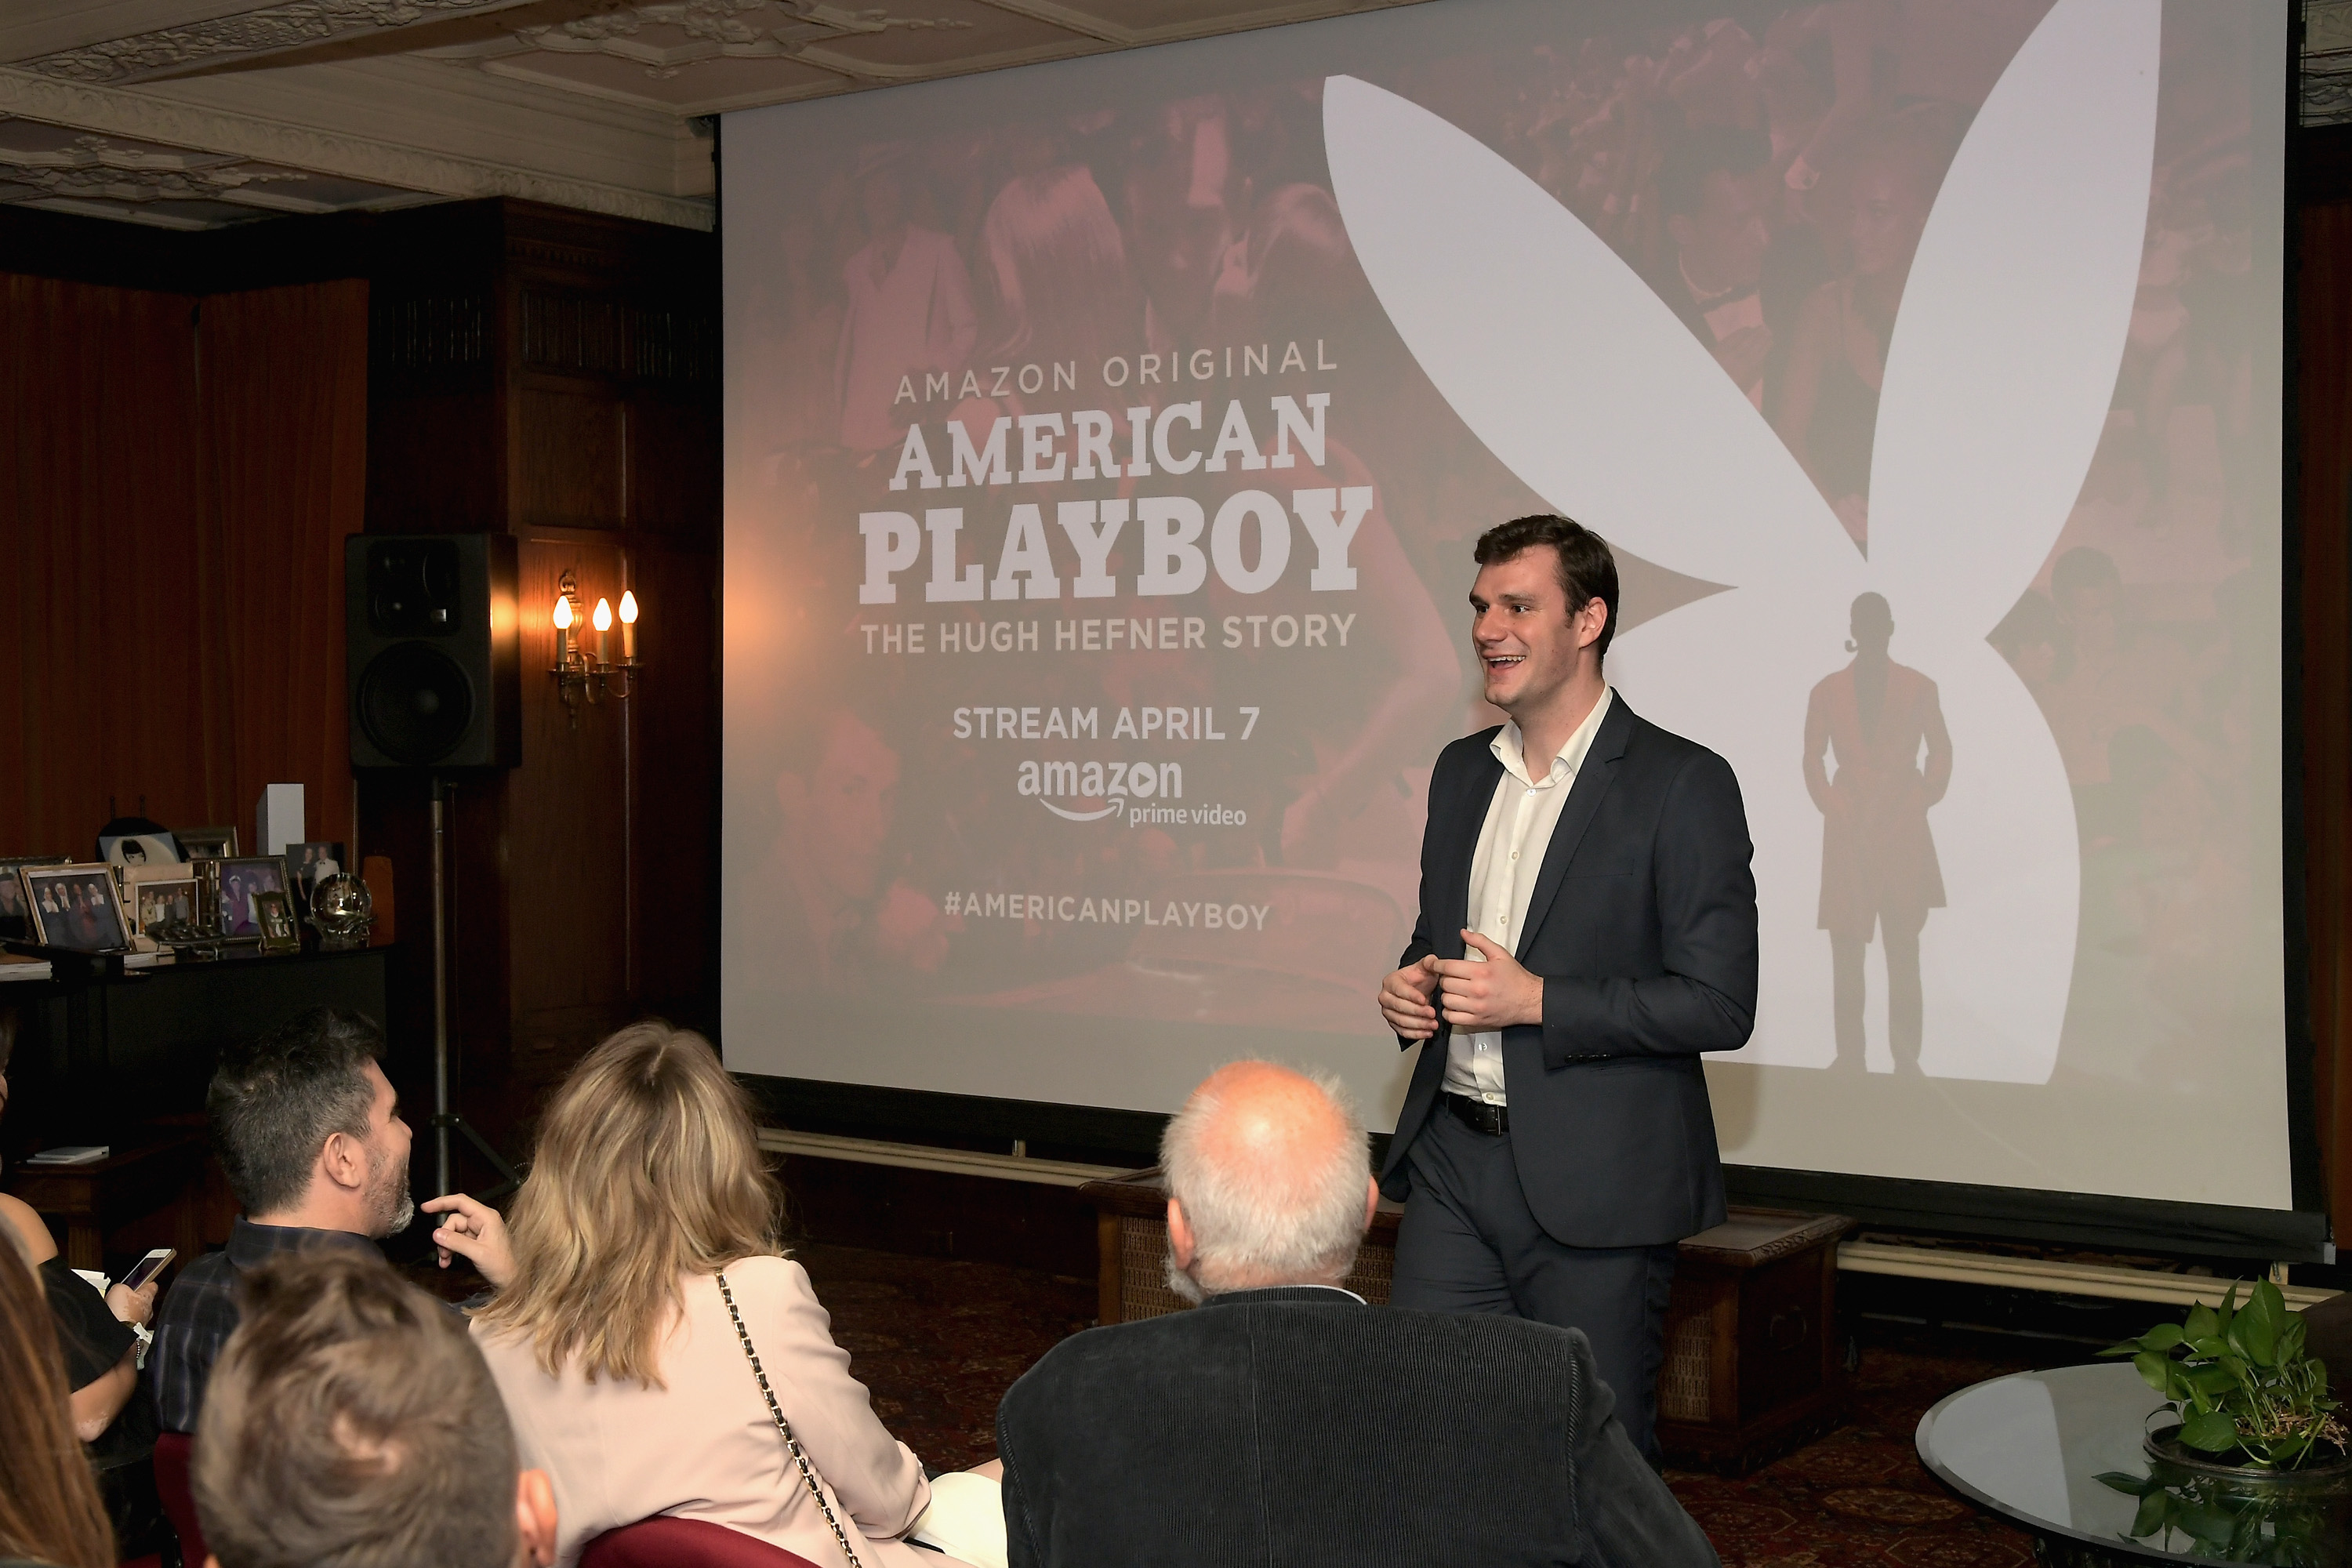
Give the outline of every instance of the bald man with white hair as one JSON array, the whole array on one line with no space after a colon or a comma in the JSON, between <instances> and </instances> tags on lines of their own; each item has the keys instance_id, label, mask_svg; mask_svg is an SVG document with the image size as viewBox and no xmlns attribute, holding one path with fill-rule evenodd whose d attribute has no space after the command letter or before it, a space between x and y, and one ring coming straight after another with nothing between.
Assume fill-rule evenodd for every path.
<instances>
[{"instance_id":1,"label":"bald man with white hair","mask_svg":"<svg viewBox=\"0 0 2352 1568\"><path fill-rule=\"evenodd\" d=\"M1297 1568L1462 1563L1704 1568L1717 1556L1628 1438L1581 1332L1512 1317L1374 1309L1343 1287L1378 1200L1362 1121L1335 1079L1246 1060L1222 1067L1198 1088L1164 1131L1160 1160L1168 1189L1169 1284L1197 1310L1089 1331L1061 1342L1008 1391L997 1416L1010 1568L1174 1568L1252 1560Z\"/></svg>"}]
</instances>

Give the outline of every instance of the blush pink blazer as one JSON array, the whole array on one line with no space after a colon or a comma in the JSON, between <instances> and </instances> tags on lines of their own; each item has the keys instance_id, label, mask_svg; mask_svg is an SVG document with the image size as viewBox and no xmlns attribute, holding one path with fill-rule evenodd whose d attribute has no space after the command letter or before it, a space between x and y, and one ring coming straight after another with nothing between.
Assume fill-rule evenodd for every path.
<instances>
[{"instance_id":1,"label":"blush pink blazer","mask_svg":"<svg viewBox=\"0 0 2352 1568\"><path fill-rule=\"evenodd\" d=\"M671 1323L659 1354L663 1388L606 1379L590 1384L573 1367L549 1377L522 1336L476 1328L476 1337L504 1397L525 1467L545 1468L552 1479L559 1525L559 1565L572 1568L587 1541L608 1530L659 1513L704 1520L758 1537L829 1568L843 1563L840 1549L782 1445L712 1276L688 1274L682 1282L684 1310ZM863 1563L891 1568L949 1568L955 1561L901 1542L929 1504L929 1489L916 1456L886 1430L829 1331L829 1319L798 1262L753 1257L729 1267L727 1278L773 1390Z\"/></svg>"}]
</instances>

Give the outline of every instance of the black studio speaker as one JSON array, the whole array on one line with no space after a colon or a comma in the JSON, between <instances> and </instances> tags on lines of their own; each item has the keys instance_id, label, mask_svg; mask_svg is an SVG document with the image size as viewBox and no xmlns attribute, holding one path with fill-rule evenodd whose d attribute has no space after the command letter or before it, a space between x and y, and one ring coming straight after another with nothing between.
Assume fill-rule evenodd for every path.
<instances>
[{"instance_id":1,"label":"black studio speaker","mask_svg":"<svg viewBox=\"0 0 2352 1568\"><path fill-rule=\"evenodd\" d=\"M352 762L355 767L448 770L517 766L520 760L520 659L516 540L506 534L358 535L346 539L346 636Z\"/></svg>"}]
</instances>

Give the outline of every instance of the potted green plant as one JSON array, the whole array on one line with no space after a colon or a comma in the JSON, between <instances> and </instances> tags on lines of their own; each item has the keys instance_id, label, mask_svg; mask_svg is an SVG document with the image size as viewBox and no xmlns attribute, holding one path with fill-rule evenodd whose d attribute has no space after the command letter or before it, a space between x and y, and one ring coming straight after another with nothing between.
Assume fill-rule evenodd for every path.
<instances>
[{"instance_id":1,"label":"potted green plant","mask_svg":"<svg viewBox=\"0 0 2352 1568\"><path fill-rule=\"evenodd\" d=\"M2324 1363L2305 1352L2305 1327L2300 1316L2289 1311L2276 1285L2256 1282L2242 1308L2232 1282L2219 1310L2198 1303L2181 1323L2162 1322L2137 1339L2108 1348L2102 1355L2131 1357L2141 1377L2166 1399L2179 1424L2147 1434L2147 1446L2156 1457L2195 1468L2232 1470L2252 1477L2334 1471L2352 1466L2345 1426L2336 1418Z\"/></svg>"}]
</instances>

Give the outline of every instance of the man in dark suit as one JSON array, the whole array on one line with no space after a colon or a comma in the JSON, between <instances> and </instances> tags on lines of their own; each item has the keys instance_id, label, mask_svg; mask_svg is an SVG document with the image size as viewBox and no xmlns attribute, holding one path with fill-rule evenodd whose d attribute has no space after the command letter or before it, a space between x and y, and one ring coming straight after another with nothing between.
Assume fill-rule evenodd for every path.
<instances>
[{"instance_id":1,"label":"man in dark suit","mask_svg":"<svg viewBox=\"0 0 2352 1568\"><path fill-rule=\"evenodd\" d=\"M1750 1037L1757 989L1757 912L1745 815L1733 771L1719 756L1638 718L1606 685L1601 668L1616 618L1619 585L1613 558L1599 537L1567 519L1538 515L1496 526L1479 539L1471 603L1486 698L1512 721L1452 742L1434 766L1422 859L1422 910L1412 942L1381 988L1379 1004L1403 1047L1422 1047L1381 1180L1385 1192L1403 1201L1392 1301L1427 1310L1513 1314L1583 1331L1634 1444L1655 1461L1654 1396L1676 1241L1722 1221L1726 1204L1701 1052L1738 1048Z\"/></svg>"},{"instance_id":2,"label":"man in dark suit","mask_svg":"<svg viewBox=\"0 0 2352 1568\"><path fill-rule=\"evenodd\" d=\"M1342 1287L1375 1205L1363 1128L1337 1086L1256 1061L1223 1068L1198 1089L1164 1135L1171 1284L1199 1309L1087 1331L1059 1343L1007 1392L996 1423L1010 1568L1192 1568L1235 1563L1364 1568L1454 1563L1704 1568L1717 1562L1709 1543L1629 1441L1580 1333L1515 1319L1373 1309Z\"/></svg>"}]
</instances>

